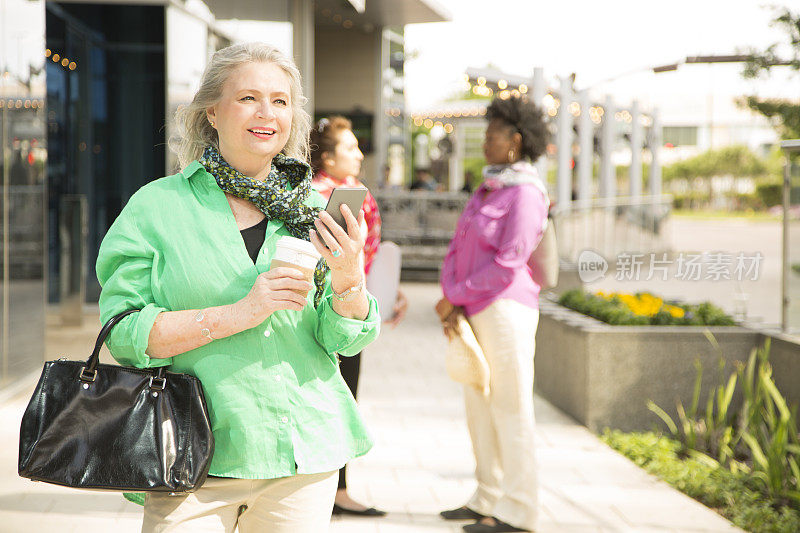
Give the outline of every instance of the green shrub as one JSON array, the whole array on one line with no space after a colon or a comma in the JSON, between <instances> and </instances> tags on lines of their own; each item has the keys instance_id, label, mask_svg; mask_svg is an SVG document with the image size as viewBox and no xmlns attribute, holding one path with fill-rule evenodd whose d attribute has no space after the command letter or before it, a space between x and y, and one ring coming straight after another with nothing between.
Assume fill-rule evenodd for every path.
<instances>
[{"instance_id":1,"label":"green shrub","mask_svg":"<svg viewBox=\"0 0 800 533\"><path fill-rule=\"evenodd\" d=\"M761 496L741 520L758 522L769 513L769 508L785 508L800 512L800 436L797 429L797 409L789 406L772 379L772 368L769 362L770 343L768 339L763 346L752 351L746 364L736 363L736 370L729 375L724 385L720 383L709 392L704 413L699 412L703 367L698 359L695 363L697 370L691 404L687 411L681 402L677 402L678 421L674 420L662 409L650 401L647 406L664 422L678 446L677 453L687 457L704 458L708 464L728 473L746 475L747 488ZM738 410L729 409L737 386L741 391L742 403ZM714 338L708 333L709 338L720 357L720 379L724 368L721 349ZM778 520L790 523L792 519L783 513Z\"/></svg>"},{"instance_id":2,"label":"green shrub","mask_svg":"<svg viewBox=\"0 0 800 533\"><path fill-rule=\"evenodd\" d=\"M756 194L761 202L767 207L773 207L782 203L782 195L783 193L782 182L776 181L767 181L767 182L756 183Z\"/></svg>"},{"instance_id":3,"label":"green shrub","mask_svg":"<svg viewBox=\"0 0 800 533\"><path fill-rule=\"evenodd\" d=\"M669 305L682 309L684 313L682 317L673 316L666 310L662 310L651 316L636 314L624 303L617 297L609 299L586 292L581 289L574 289L563 292L558 301L559 304L612 325L683 325L728 326L735 325L735 321L720 308L708 302L695 305L669 302Z\"/></svg>"},{"instance_id":4,"label":"green shrub","mask_svg":"<svg viewBox=\"0 0 800 533\"><path fill-rule=\"evenodd\" d=\"M720 513L739 527L754 533L794 533L800 530L800 512L786 505L775 505L761 493L749 475L741 472L733 473L721 467L709 458L698 455L682 455L682 445L678 442L655 433L626 433L606 429L601 438L604 442L630 459L645 470Z\"/></svg>"}]
</instances>

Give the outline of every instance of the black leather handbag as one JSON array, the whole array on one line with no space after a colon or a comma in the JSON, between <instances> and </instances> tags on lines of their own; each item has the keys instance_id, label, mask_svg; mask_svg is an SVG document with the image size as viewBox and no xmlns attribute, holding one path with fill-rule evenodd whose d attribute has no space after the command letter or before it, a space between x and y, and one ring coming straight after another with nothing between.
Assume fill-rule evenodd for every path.
<instances>
[{"instance_id":1,"label":"black leather handbag","mask_svg":"<svg viewBox=\"0 0 800 533\"><path fill-rule=\"evenodd\" d=\"M204 484L215 446L202 388L198 379L189 375L164 371L163 367L156 369L139 369L98 363L101 346L113 326L135 310L122 313L109 320L102 328L91 356L86 362L60 359L46 362L37 386L22 418L18 467L19 476L75 488L132 491L150 491L179 493L192 492Z\"/></svg>"}]
</instances>

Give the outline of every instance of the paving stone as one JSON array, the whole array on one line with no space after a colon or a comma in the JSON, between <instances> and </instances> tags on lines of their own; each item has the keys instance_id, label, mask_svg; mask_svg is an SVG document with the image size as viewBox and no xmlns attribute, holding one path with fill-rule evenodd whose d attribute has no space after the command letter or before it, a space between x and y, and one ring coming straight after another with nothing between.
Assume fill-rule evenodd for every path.
<instances>
[{"instance_id":1,"label":"paving stone","mask_svg":"<svg viewBox=\"0 0 800 533\"><path fill-rule=\"evenodd\" d=\"M329 530L334 533L398 533L459 532L468 521L447 522L438 516L439 511L463 505L475 489L473 456L466 426L462 387L448 379L444 365L445 342L432 309L441 292L435 284L408 283L402 286L411 304L407 318L397 329L384 328L380 338L364 352L358 404L376 443L373 451L349 464L348 484L351 497L365 504L389 511L389 516L377 519L334 517ZM652 477L603 444L596 436L542 399L535 396L537 457L540 467L540 523L537 533L677 533L739 531L722 517ZM74 531L112 531L116 533L138 533L141 523L141 508L125 501L120 495L71 490L21 479L15 471L19 421L35 381L31 382L27 392L0 404L0 532L70 533ZM48 339L69 337L70 346L84 347L94 343L96 316L85 321L93 327L83 327L84 344L63 332L50 333Z\"/></svg>"}]
</instances>

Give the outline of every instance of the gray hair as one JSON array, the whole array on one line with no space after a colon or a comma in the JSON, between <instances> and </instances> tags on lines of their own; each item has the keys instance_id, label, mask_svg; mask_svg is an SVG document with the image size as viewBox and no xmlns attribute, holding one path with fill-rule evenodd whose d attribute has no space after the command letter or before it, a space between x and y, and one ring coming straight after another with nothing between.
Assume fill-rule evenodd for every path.
<instances>
[{"instance_id":1,"label":"gray hair","mask_svg":"<svg viewBox=\"0 0 800 533\"><path fill-rule=\"evenodd\" d=\"M309 133L311 126L311 119L303 107L307 100L302 94L301 75L294 63L275 47L259 42L237 44L218 50L212 57L204 72L200 87L189 104L179 107L175 115L178 134L170 140L170 147L178 156L180 167L183 168L195 159L199 159L207 146L212 145L219 150L218 133L209 123L206 110L219 102L224 84L235 69L243 64L253 62L265 62L274 64L282 69L287 75L290 81L290 96L293 115L289 137L285 146L281 151L284 155L307 162L309 154Z\"/></svg>"}]
</instances>

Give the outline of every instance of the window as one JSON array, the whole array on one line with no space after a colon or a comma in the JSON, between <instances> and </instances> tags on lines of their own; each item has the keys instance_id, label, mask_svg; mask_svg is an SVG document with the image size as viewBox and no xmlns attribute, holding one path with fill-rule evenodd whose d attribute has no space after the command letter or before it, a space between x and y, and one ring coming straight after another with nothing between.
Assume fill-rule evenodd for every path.
<instances>
[{"instance_id":1,"label":"window","mask_svg":"<svg viewBox=\"0 0 800 533\"><path fill-rule=\"evenodd\" d=\"M673 146L693 146L697 145L697 136L698 126L665 126L663 129L663 144L670 144Z\"/></svg>"}]
</instances>

